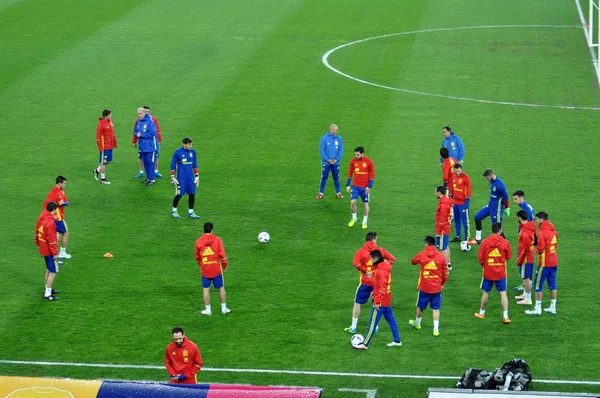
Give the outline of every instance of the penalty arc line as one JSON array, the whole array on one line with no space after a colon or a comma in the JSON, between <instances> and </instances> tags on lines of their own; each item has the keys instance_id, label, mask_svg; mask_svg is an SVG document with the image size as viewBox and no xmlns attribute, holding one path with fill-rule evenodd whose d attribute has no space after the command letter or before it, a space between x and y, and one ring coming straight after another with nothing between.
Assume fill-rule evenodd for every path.
<instances>
[{"instance_id":1,"label":"penalty arc line","mask_svg":"<svg viewBox=\"0 0 600 398\"><path fill-rule=\"evenodd\" d=\"M587 110L600 111L600 107L591 107L564 105L558 105L527 103L504 101L488 100L432 93L394 87L368 81L348 74L336 68L329 63L329 56L336 51L349 46L373 40L411 34L440 32L460 30L479 29L510 28L580 28L580 26L572 25L485 25L483 26L455 27L449 28L439 28L395 33L382 35L358 40L340 45L326 52L322 57L322 62L327 68L336 73L350 79L364 84L386 89L401 92L426 96L448 99L480 103L538 108L568 109L573 110Z\"/></svg>"},{"instance_id":2,"label":"penalty arc line","mask_svg":"<svg viewBox=\"0 0 600 398\"><path fill-rule=\"evenodd\" d=\"M366 373L346 372L314 371L292 370L260 369L212 368L203 367L201 371L212 372L235 373L285 374L294 375L325 376L355 377L402 379L427 379L450 380L457 380L456 376L415 375L389 374ZM113 364L104 364L65 362L40 361L0 360L0 364L30 365L39 366L89 367L104 368L144 369L159 370L164 370L165 366L153 365ZM538 383L560 384L600 385L600 381L568 380L549 380L537 379L534 381Z\"/></svg>"}]
</instances>

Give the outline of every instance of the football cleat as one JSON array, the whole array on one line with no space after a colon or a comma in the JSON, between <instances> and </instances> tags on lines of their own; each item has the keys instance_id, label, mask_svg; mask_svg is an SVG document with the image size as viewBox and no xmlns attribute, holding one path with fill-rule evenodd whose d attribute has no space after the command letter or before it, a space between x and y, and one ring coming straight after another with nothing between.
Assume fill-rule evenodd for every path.
<instances>
[{"instance_id":1,"label":"football cleat","mask_svg":"<svg viewBox=\"0 0 600 398\"><path fill-rule=\"evenodd\" d=\"M458 236L457 236L451 240L449 241L452 242L461 242L461 238Z\"/></svg>"},{"instance_id":2,"label":"football cleat","mask_svg":"<svg viewBox=\"0 0 600 398\"><path fill-rule=\"evenodd\" d=\"M355 224L357 220L353 219L348 223L348 227L353 227Z\"/></svg>"},{"instance_id":3,"label":"football cleat","mask_svg":"<svg viewBox=\"0 0 600 398\"><path fill-rule=\"evenodd\" d=\"M482 241L477 241L476 239L472 239L467 242L470 245L475 245L480 243Z\"/></svg>"},{"instance_id":4,"label":"football cleat","mask_svg":"<svg viewBox=\"0 0 600 398\"><path fill-rule=\"evenodd\" d=\"M510 318L503 318L503 323L506 324L510 324L511 322Z\"/></svg>"},{"instance_id":5,"label":"football cleat","mask_svg":"<svg viewBox=\"0 0 600 398\"><path fill-rule=\"evenodd\" d=\"M201 313L203 315L209 316L212 315L212 312L210 312L206 310L202 310Z\"/></svg>"},{"instance_id":6,"label":"football cleat","mask_svg":"<svg viewBox=\"0 0 600 398\"><path fill-rule=\"evenodd\" d=\"M99 173L97 169L94 169L93 172L95 180L98 180L98 177Z\"/></svg>"},{"instance_id":7,"label":"football cleat","mask_svg":"<svg viewBox=\"0 0 600 398\"><path fill-rule=\"evenodd\" d=\"M182 218L181 217L177 211L173 211L172 213L172 217L178 219Z\"/></svg>"},{"instance_id":8,"label":"football cleat","mask_svg":"<svg viewBox=\"0 0 600 398\"><path fill-rule=\"evenodd\" d=\"M409 320L409 326L410 326L418 330L421 329L421 325L417 325L415 320Z\"/></svg>"},{"instance_id":9,"label":"football cleat","mask_svg":"<svg viewBox=\"0 0 600 398\"><path fill-rule=\"evenodd\" d=\"M61 292L53 289L51 291L51 295L56 295L60 293Z\"/></svg>"},{"instance_id":10,"label":"football cleat","mask_svg":"<svg viewBox=\"0 0 600 398\"><path fill-rule=\"evenodd\" d=\"M231 310L227 308L226 307L225 311L222 311L222 314L225 315L231 313Z\"/></svg>"},{"instance_id":11,"label":"football cleat","mask_svg":"<svg viewBox=\"0 0 600 398\"><path fill-rule=\"evenodd\" d=\"M516 304L521 305L532 305L532 301L528 301L524 299L522 300L517 302Z\"/></svg>"},{"instance_id":12,"label":"football cleat","mask_svg":"<svg viewBox=\"0 0 600 398\"><path fill-rule=\"evenodd\" d=\"M46 296L45 295L44 300L49 301L55 301L60 300L59 298L52 295L48 296Z\"/></svg>"},{"instance_id":13,"label":"football cleat","mask_svg":"<svg viewBox=\"0 0 600 398\"><path fill-rule=\"evenodd\" d=\"M481 319L485 319L485 315L483 315L477 312L478 313L474 313L474 316L477 318Z\"/></svg>"},{"instance_id":14,"label":"football cleat","mask_svg":"<svg viewBox=\"0 0 600 398\"><path fill-rule=\"evenodd\" d=\"M541 315L541 311L538 311L534 309L535 310L527 310L526 309L525 314L530 315Z\"/></svg>"},{"instance_id":15,"label":"football cleat","mask_svg":"<svg viewBox=\"0 0 600 398\"><path fill-rule=\"evenodd\" d=\"M353 346L355 349L360 350L368 350L368 347L364 344L363 343Z\"/></svg>"},{"instance_id":16,"label":"football cleat","mask_svg":"<svg viewBox=\"0 0 600 398\"><path fill-rule=\"evenodd\" d=\"M551 307L547 308L544 308L544 312L546 312L552 314L556 314L556 309L552 309Z\"/></svg>"},{"instance_id":17,"label":"football cleat","mask_svg":"<svg viewBox=\"0 0 600 398\"><path fill-rule=\"evenodd\" d=\"M402 346L402 343L401 342L397 342L393 341L387 344L388 347Z\"/></svg>"},{"instance_id":18,"label":"football cleat","mask_svg":"<svg viewBox=\"0 0 600 398\"><path fill-rule=\"evenodd\" d=\"M163 175L158 172L155 172L155 176L158 178L163 178Z\"/></svg>"},{"instance_id":19,"label":"football cleat","mask_svg":"<svg viewBox=\"0 0 600 398\"><path fill-rule=\"evenodd\" d=\"M380 332L378 325L375 330L375 333L379 333L379 330Z\"/></svg>"},{"instance_id":20,"label":"football cleat","mask_svg":"<svg viewBox=\"0 0 600 398\"><path fill-rule=\"evenodd\" d=\"M155 184L155 181L151 180L145 180L144 184L147 186L151 186Z\"/></svg>"},{"instance_id":21,"label":"football cleat","mask_svg":"<svg viewBox=\"0 0 600 398\"><path fill-rule=\"evenodd\" d=\"M516 291L524 291L524 286L522 283L522 285L514 287L513 290Z\"/></svg>"},{"instance_id":22,"label":"football cleat","mask_svg":"<svg viewBox=\"0 0 600 398\"><path fill-rule=\"evenodd\" d=\"M362 227L360 228L365 229L369 228L367 227L369 226L365 223L362 223Z\"/></svg>"},{"instance_id":23,"label":"football cleat","mask_svg":"<svg viewBox=\"0 0 600 398\"><path fill-rule=\"evenodd\" d=\"M344 331L354 334L356 334L356 328L348 327L349 328L344 328Z\"/></svg>"},{"instance_id":24,"label":"football cleat","mask_svg":"<svg viewBox=\"0 0 600 398\"><path fill-rule=\"evenodd\" d=\"M138 174L136 174L134 178L138 179L143 177L144 175L144 173L140 171Z\"/></svg>"},{"instance_id":25,"label":"football cleat","mask_svg":"<svg viewBox=\"0 0 600 398\"><path fill-rule=\"evenodd\" d=\"M194 212L193 213L189 213L188 216L189 218L196 219L200 219L200 216L198 215Z\"/></svg>"},{"instance_id":26,"label":"football cleat","mask_svg":"<svg viewBox=\"0 0 600 398\"><path fill-rule=\"evenodd\" d=\"M343 195L341 193L337 193L336 196L338 199L343 199Z\"/></svg>"},{"instance_id":27,"label":"football cleat","mask_svg":"<svg viewBox=\"0 0 600 398\"><path fill-rule=\"evenodd\" d=\"M438 337L440 335L439 331L433 331L433 335L434 337Z\"/></svg>"},{"instance_id":28,"label":"football cleat","mask_svg":"<svg viewBox=\"0 0 600 398\"><path fill-rule=\"evenodd\" d=\"M110 185L112 183L110 182L104 178L103 178L100 180L102 184Z\"/></svg>"},{"instance_id":29,"label":"football cleat","mask_svg":"<svg viewBox=\"0 0 600 398\"><path fill-rule=\"evenodd\" d=\"M448 268L448 271L452 271L452 266L450 263L447 268Z\"/></svg>"},{"instance_id":30,"label":"football cleat","mask_svg":"<svg viewBox=\"0 0 600 398\"><path fill-rule=\"evenodd\" d=\"M65 252L64 253L60 253L58 256L58 258L69 259L72 257L71 255Z\"/></svg>"},{"instance_id":31,"label":"football cleat","mask_svg":"<svg viewBox=\"0 0 600 398\"><path fill-rule=\"evenodd\" d=\"M523 295L515 296L515 299L520 300L524 300L525 298L524 293Z\"/></svg>"},{"instance_id":32,"label":"football cleat","mask_svg":"<svg viewBox=\"0 0 600 398\"><path fill-rule=\"evenodd\" d=\"M150 180L146 178L147 179L142 180L141 184L142 183L143 184L147 184Z\"/></svg>"},{"instance_id":33,"label":"football cleat","mask_svg":"<svg viewBox=\"0 0 600 398\"><path fill-rule=\"evenodd\" d=\"M319 199L323 198L324 194L323 196L323 193L319 193L316 197L316 199Z\"/></svg>"}]
</instances>

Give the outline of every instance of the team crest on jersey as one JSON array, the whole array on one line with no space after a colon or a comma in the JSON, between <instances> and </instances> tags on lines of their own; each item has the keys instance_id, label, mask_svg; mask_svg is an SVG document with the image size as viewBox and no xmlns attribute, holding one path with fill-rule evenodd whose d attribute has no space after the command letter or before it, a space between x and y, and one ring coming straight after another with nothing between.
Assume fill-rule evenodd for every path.
<instances>
[{"instance_id":1,"label":"team crest on jersey","mask_svg":"<svg viewBox=\"0 0 600 398\"><path fill-rule=\"evenodd\" d=\"M363 162L362 167L365 168L367 167L366 162Z\"/></svg>"},{"instance_id":2,"label":"team crest on jersey","mask_svg":"<svg viewBox=\"0 0 600 398\"><path fill-rule=\"evenodd\" d=\"M455 145L455 143L453 142L451 142L451 146L454 147Z\"/></svg>"},{"instance_id":3,"label":"team crest on jersey","mask_svg":"<svg viewBox=\"0 0 600 398\"><path fill-rule=\"evenodd\" d=\"M493 191L495 192L496 191L496 187L493 187Z\"/></svg>"},{"instance_id":4,"label":"team crest on jersey","mask_svg":"<svg viewBox=\"0 0 600 398\"><path fill-rule=\"evenodd\" d=\"M460 185L462 182L462 178L460 178L458 182Z\"/></svg>"},{"instance_id":5,"label":"team crest on jersey","mask_svg":"<svg viewBox=\"0 0 600 398\"><path fill-rule=\"evenodd\" d=\"M190 153L189 156L191 159L193 157L193 153Z\"/></svg>"}]
</instances>

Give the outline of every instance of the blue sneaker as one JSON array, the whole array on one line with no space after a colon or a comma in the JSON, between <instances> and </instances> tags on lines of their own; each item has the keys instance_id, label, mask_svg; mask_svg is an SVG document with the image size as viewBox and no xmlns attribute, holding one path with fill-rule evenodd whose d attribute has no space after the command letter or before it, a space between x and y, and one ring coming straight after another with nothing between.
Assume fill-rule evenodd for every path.
<instances>
[{"instance_id":1,"label":"blue sneaker","mask_svg":"<svg viewBox=\"0 0 600 398\"><path fill-rule=\"evenodd\" d=\"M155 176L158 178L163 178L163 175L158 172L155 172Z\"/></svg>"},{"instance_id":2,"label":"blue sneaker","mask_svg":"<svg viewBox=\"0 0 600 398\"><path fill-rule=\"evenodd\" d=\"M172 217L178 219L182 217L178 214L178 212L177 211L173 211L172 213Z\"/></svg>"},{"instance_id":3,"label":"blue sneaker","mask_svg":"<svg viewBox=\"0 0 600 398\"><path fill-rule=\"evenodd\" d=\"M144 174L143 172L139 172L135 177L137 179L141 178L145 175Z\"/></svg>"},{"instance_id":4,"label":"blue sneaker","mask_svg":"<svg viewBox=\"0 0 600 398\"><path fill-rule=\"evenodd\" d=\"M194 219L200 219L200 216L194 213L194 212L189 214L188 213L188 217Z\"/></svg>"}]
</instances>

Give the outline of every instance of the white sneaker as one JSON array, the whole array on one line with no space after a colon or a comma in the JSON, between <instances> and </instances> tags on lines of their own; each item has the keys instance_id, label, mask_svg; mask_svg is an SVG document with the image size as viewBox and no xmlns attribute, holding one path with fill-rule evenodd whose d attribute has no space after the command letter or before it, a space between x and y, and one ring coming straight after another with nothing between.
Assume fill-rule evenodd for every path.
<instances>
[{"instance_id":1,"label":"white sneaker","mask_svg":"<svg viewBox=\"0 0 600 398\"><path fill-rule=\"evenodd\" d=\"M526 309L525 314L530 315L541 315L541 311L533 310L527 310Z\"/></svg>"},{"instance_id":2,"label":"white sneaker","mask_svg":"<svg viewBox=\"0 0 600 398\"><path fill-rule=\"evenodd\" d=\"M212 312L210 312L206 310L202 310L201 313L203 315L209 316L212 315Z\"/></svg>"},{"instance_id":3,"label":"white sneaker","mask_svg":"<svg viewBox=\"0 0 600 398\"><path fill-rule=\"evenodd\" d=\"M353 346L355 349L360 350L368 350L368 347L364 344L363 343Z\"/></svg>"},{"instance_id":4,"label":"white sneaker","mask_svg":"<svg viewBox=\"0 0 600 398\"><path fill-rule=\"evenodd\" d=\"M65 252L61 253L59 253L58 258L70 259L72 256L69 254Z\"/></svg>"},{"instance_id":5,"label":"white sneaker","mask_svg":"<svg viewBox=\"0 0 600 398\"><path fill-rule=\"evenodd\" d=\"M222 314L225 315L230 313L231 311L230 309L226 308L223 312L222 310Z\"/></svg>"},{"instance_id":6,"label":"white sneaker","mask_svg":"<svg viewBox=\"0 0 600 398\"><path fill-rule=\"evenodd\" d=\"M544 308L544 312L546 312L552 314L556 314L556 309L552 309L551 307L547 308Z\"/></svg>"},{"instance_id":7,"label":"white sneaker","mask_svg":"<svg viewBox=\"0 0 600 398\"><path fill-rule=\"evenodd\" d=\"M399 342L392 341L392 342L387 344L388 347L402 346L402 344L403 343Z\"/></svg>"}]
</instances>

